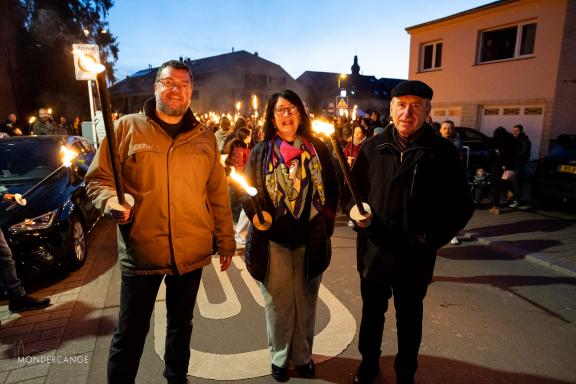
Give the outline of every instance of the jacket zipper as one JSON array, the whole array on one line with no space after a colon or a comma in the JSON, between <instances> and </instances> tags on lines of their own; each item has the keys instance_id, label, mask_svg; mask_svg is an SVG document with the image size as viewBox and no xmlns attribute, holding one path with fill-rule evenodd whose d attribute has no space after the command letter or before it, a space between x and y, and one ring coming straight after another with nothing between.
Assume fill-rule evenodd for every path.
<instances>
[{"instance_id":1,"label":"jacket zipper","mask_svg":"<svg viewBox=\"0 0 576 384\"><path fill-rule=\"evenodd\" d=\"M409 194L411 198L413 196L415 181L417 173L418 165L418 163L416 163L414 167L412 179L411 183L410 194Z\"/></svg>"}]
</instances>

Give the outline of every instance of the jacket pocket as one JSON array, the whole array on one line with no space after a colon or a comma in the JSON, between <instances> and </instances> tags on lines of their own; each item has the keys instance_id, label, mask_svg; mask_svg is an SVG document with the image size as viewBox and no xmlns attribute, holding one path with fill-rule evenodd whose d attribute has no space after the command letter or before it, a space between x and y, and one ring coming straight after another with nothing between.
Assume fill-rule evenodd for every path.
<instances>
[{"instance_id":1,"label":"jacket pocket","mask_svg":"<svg viewBox=\"0 0 576 384\"><path fill-rule=\"evenodd\" d=\"M143 195L150 192L158 190L166 173L165 164L165 156L157 149L151 146L136 146L130 149L128 156L124 161L122 168L124 182L128 190L127 192L133 193L135 192L139 195Z\"/></svg>"}]
</instances>

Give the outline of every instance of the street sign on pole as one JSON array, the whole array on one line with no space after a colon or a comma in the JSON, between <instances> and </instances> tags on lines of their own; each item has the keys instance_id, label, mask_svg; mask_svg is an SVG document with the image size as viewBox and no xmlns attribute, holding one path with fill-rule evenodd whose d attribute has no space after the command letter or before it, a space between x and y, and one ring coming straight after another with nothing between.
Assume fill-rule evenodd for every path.
<instances>
[{"instance_id":1,"label":"street sign on pole","mask_svg":"<svg viewBox=\"0 0 576 384\"><path fill-rule=\"evenodd\" d=\"M347 97L343 97L340 96L336 97L336 108L339 109L348 109L348 99Z\"/></svg>"},{"instance_id":2,"label":"street sign on pole","mask_svg":"<svg viewBox=\"0 0 576 384\"><path fill-rule=\"evenodd\" d=\"M86 67L85 69L81 59L82 55L84 59L92 62L95 64L100 64L99 47L95 44L73 44L73 50L75 71L75 75L77 80L96 80L96 74L90 71Z\"/></svg>"}]
</instances>

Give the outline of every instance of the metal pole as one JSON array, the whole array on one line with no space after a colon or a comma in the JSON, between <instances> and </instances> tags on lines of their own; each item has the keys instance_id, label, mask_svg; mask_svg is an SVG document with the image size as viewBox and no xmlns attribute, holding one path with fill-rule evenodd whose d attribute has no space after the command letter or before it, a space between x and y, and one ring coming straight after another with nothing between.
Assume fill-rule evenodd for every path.
<instances>
[{"instance_id":1,"label":"metal pole","mask_svg":"<svg viewBox=\"0 0 576 384\"><path fill-rule=\"evenodd\" d=\"M87 81L88 87L89 99L90 111L92 130L93 137L96 148L99 146L99 143L95 127L95 121L94 123L95 117L94 103L92 87L92 82L93 81L89 80Z\"/></svg>"}]
</instances>

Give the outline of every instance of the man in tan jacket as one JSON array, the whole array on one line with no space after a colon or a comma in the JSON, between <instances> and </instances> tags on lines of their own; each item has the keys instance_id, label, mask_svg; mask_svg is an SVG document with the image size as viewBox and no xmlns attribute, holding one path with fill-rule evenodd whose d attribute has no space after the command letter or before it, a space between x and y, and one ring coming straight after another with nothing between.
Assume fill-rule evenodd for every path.
<instances>
[{"instance_id":1,"label":"man in tan jacket","mask_svg":"<svg viewBox=\"0 0 576 384\"><path fill-rule=\"evenodd\" d=\"M108 383L134 383L158 289L164 276L166 287L167 331L164 375L169 383L186 383L189 362L193 312L203 267L211 263L215 237L222 271L227 269L235 252L235 245L230 206L224 169L219 161L219 153L213 132L197 121L189 108L192 91L192 73L186 65L178 61L168 61L159 67L154 88L155 98L145 102L144 114L130 114L118 120L115 128L124 186L128 203L121 208L117 203L110 157L106 141L102 143L86 176L88 195L104 215L109 217L118 224L118 253L122 274L119 322L111 343L108 366Z\"/></svg>"}]
</instances>

